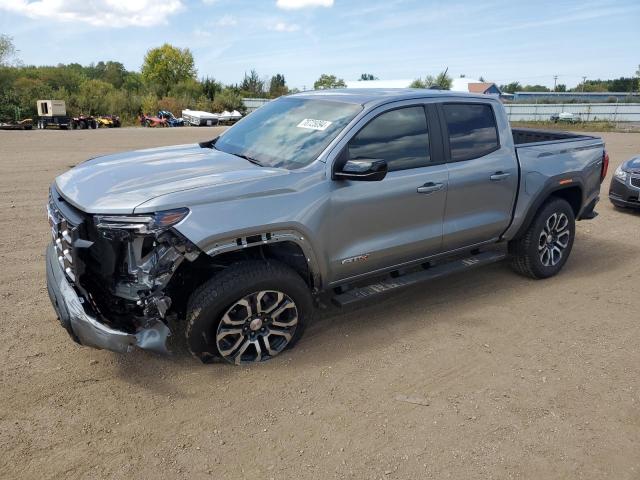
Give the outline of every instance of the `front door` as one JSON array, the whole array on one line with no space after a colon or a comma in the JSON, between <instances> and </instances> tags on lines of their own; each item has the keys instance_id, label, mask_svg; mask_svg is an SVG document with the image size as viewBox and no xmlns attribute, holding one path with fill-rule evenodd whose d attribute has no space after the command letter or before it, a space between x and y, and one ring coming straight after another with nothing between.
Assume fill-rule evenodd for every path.
<instances>
[{"instance_id":1,"label":"front door","mask_svg":"<svg viewBox=\"0 0 640 480\"><path fill-rule=\"evenodd\" d=\"M372 182L347 180L334 182L331 198L332 205L327 240L330 259L330 281L334 283L360 275L386 269L440 252L442 248L442 230L445 202L447 193L448 171L440 149L432 147L431 135L424 105L413 105L384 111L368 121L348 143L346 153L349 159L384 159L388 162L389 173L382 181Z\"/></svg>"}]
</instances>

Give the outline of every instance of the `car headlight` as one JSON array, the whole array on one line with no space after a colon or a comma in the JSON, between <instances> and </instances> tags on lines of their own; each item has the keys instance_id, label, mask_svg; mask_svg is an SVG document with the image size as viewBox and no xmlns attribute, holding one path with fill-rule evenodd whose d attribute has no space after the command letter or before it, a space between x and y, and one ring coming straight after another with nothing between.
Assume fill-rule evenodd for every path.
<instances>
[{"instance_id":1,"label":"car headlight","mask_svg":"<svg viewBox=\"0 0 640 480\"><path fill-rule=\"evenodd\" d=\"M151 214L131 215L94 215L94 223L99 230L124 230L140 234L159 233L177 224L185 218L191 211L187 208L176 209L157 212Z\"/></svg>"},{"instance_id":2,"label":"car headlight","mask_svg":"<svg viewBox=\"0 0 640 480\"><path fill-rule=\"evenodd\" d=\"M628 176L628 172L623 169L622 165L621 165L615 170L614 175L615 177L624 182L626 182L627 176Z\"/></svg>"}]
</instances>

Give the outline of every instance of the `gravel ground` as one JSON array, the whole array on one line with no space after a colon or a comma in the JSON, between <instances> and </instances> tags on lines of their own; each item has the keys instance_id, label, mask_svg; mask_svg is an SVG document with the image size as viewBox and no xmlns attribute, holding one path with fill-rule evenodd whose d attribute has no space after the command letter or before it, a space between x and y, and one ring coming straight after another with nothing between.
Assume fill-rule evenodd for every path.
<instances>
[{"instance_id":1,"label":"gravel ground","mask_svg":"<svg viewBox=\"0 0 640 480\"><path fill-rule=\"evenodd\" d=\"M640 479L640 298L637 285L640 266L640 214L614 209L604 195L596 220L579 223L573 254L560 276L542 282L518 277L503 263L425 285L349 311L324 310L297 347L267 364L249 367L199 364L178 344L174 356L162 357L140 351L125 356L75 345L55 319L45 288L44 252L49 236L44 209L48 186L56 175L84 159L103 153L212 138L216 129L185 129L0 132L0 199L2 211L0 241L0 478L19 478L262 478L368 478L591 478ZM612 161L609 177L618 164L640 150L640 134L604 133Z\"/></svg>"}]
</instances>

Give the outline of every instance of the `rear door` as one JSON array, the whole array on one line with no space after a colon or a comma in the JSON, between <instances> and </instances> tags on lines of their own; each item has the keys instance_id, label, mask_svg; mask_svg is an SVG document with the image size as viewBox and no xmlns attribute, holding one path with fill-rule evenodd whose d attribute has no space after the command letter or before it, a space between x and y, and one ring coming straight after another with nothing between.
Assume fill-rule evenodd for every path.
<instances>
[{"instance_id":1,"label":"rear door","mask_svg":"<svg viewBox=\"0 0 640 480\"><path fill-rule=\"evenodd\" d=\"M344 180L333 182L331 215L325 233L327 239L332 283L364 274L386 269L439 252L442 248L442 226L447 187L447 168L443 155L439 122L435 108L430 111L429 122L425 104L405 104L394 107L381 107L367 116L345 146L348 159L371 158L385 159L388 163L389 173L382 181L373 182Z\"/></svg>"},{"instance_id":2,"label":"rear door","mask_svg":"<svg viewBox=\"0 0 640 480\"><path fill-rule=\"evenodd\" d=\"M444 217L443 244L445 252L496 239L503 233L510 223L518 182L518 170L511 139L504 135L500 136L499 131L506 132L509 125L499 127L492 102L481 102L449 102L438 105L444 132L445 148L448 158L449 183Z\"/></svg>"}]
</instances>

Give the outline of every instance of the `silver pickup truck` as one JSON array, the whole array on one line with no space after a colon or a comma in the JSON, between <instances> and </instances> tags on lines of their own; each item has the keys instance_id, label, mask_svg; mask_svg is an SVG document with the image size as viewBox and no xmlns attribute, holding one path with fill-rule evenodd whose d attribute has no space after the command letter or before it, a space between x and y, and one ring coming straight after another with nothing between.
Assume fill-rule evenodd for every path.
<instances>
[{"instance_id":1,"label":"silver pickup truck","mask_svg":"<svg viewBox=\"0 0 640 480\"><path fill-rule=\"evenodd\" d=\"M502 103L493 97L440 91L403 89L399 90L341 90L309 92L284 97L263 106L218 137L204 143L136 151L90 159L56 178L50 190L48 213L53 240L46 254L48 291L60 321L74 340L84 345L125 353L136 347L165 353L169 327L183 329L191 353L203 361L222 359L235 364L268 361L300 338L317 304L330 300L342 307L421 282L507 258L518 273L539 279L557 274L568 259L574 241L576 220L592 218L609 161L602 140L591 136L510 128Z\"/></svg>"}]
</instances>

